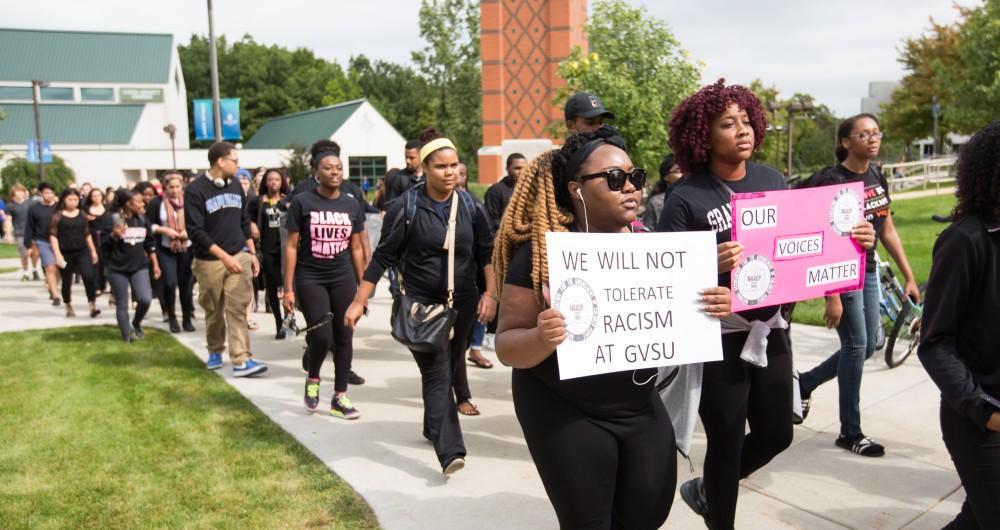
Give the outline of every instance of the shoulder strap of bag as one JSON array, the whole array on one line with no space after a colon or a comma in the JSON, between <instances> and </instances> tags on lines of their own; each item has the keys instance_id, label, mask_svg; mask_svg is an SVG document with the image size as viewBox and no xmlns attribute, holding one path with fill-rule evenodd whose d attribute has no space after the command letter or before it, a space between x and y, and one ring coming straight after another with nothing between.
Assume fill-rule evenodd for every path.
<instances>
[{"instance_id":1,"label":"shoulder strap of bag","mask_svg":"<svg viewBox=\"0 0 1000 530\"><path fill-rule=\"evenodd\" d=\"M402 197L403 203L403 212L401 213L404 222L403 229L404 233L403 240L403 254L405 254L405 247L410 236L410 225L413 220L416 209L416 197L413 188L404 192ZM403 269L402 265L404 260L401 254L396 270L396 273L400 291L404 296L406 293L403 276Z\"/></svg>"},{"instance_id":2,"label":"shoulder strap of bag","mask_svg":"<svg viewBox=\"0 0 1000 530\"><path fill-rule=\"evenodd\" d=\"M453 305L455 265L455 239L457 220L457 211L459 207L458 189L452 195L451 207L445 244L448 251L448 307L452 309Z\"/></svg>"}]
</instances>

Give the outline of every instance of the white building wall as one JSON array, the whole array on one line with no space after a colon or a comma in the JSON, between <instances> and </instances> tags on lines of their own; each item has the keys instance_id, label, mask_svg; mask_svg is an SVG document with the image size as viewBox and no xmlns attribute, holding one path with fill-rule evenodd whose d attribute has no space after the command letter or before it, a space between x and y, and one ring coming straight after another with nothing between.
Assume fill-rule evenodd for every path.
<instances>
[{"instance_id":1,"label":"white building wall","mask_svg":"<svg viewBox=\"0 0 1000 530\"><path fill-rule=\"evenodd\" d=\"M331 139L341 146L345 171L349 166L349 157L353 156L364 157L386 156L387 169L395 167L401 168L405 166L404 146L407 140L366 100L334 134Z\"/></svg>"}]
</instances>

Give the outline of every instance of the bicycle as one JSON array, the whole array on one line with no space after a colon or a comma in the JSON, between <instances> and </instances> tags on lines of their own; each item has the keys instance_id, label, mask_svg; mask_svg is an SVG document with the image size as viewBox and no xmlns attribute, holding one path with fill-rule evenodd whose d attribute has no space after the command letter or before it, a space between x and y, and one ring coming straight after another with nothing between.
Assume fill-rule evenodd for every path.
<instances>
[{"instance_id":1,"label":"bicycle","mask_svg":"<svg viewBox=\"0 0 1000 530\"><path fill-rule=\"evenodd\" d=\"M879 296L882 325L877 329L876 342L876 350L885 349L884 356L885 362L889 368L894 368L902 364L918 347L920 335L920 317L922 313L922 306L907 296L889 264L881 259L876 252L876 265L879 272ZM918 286L921 298L923 298L926 288L926 282ZM903 340L906 344L898 344Z\"/></svg>"}]
</instances>

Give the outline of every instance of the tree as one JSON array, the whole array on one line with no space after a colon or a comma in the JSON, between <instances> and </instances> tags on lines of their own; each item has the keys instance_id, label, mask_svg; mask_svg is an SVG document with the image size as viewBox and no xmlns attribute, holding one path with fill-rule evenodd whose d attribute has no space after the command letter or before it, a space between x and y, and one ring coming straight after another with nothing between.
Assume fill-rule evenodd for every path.
<instances>
[{"instance_id":1,"label":"tree","mask_svg":"<svg viewBox=\"0 0 1000 530\"><path fill-rule=\"evenodd\" d=\"M437 108L434 90L425 78L410 66L392 63L381 60L371 61L363 55L351 58L347 74L349 82L356 87L406 139L416 139L422 129L435 122Z\"/></svg>"},{"instance_id":2,"label":"tree","mask_svg":"<svg viewBox=\"0 0 1000 530\"><path fill-rule=\"evenodd\" d=\"M479 22L479 3L471 0L422 0L418 18L421 37L427 42L422 50L412 53L412 59L419 69L419 73L433 91L435 111L432 122L425 125L433 126L449 135L458 148L460 155L466 159L470 175L477 175L475 155L482 142L481 84Z\"/></svg>"},{"instance_id":3,"label":"tree","mask_svg":"<svg viewBox=\"0 0 1000 530\"><path fill-rule=\"evenodd\" d=\"M307 147L299 144L294 144L289 147L291 152L288 158L282 165L288 174L291 184L294 185L309 177L312 172L309 159L309 151Z\"/></svg>"},{"instance_id":4,"label":"tree","mask_svg":"<svg viewBox=\"0 0 1000 530\"><path fill-rule=\"evenodd\" d=\"M10 187L18 182L30 190L35 188L39 185L38 164L29 162L24 158L19 157L10 159L0 171L0 179L3 183L1 195L5 197L10 195ZM75 180L75 172L67 166L62 158L54 155L51 163L45 164L45 172L46 182L52 185L58 193L62 191L67 185Z\"/></svg>"},{"instance_id":5,"label":"tree","mask_svg":"<svg viewBox=\"0 0 1000 530\"><path fill-rule=\"evenodd\" d=\"M796 93L791 98L781 99L777 87L765 85L761 80L755 79L748 87L760 100L766 110L771 106L778 106L778 111L768 111L769 130L765 137L765 142L754 154L753 159L783 172L787 167L788 123L788 105L798 102L807 103L813 107L808 112L793 112L792 167L788 169L791 175L809 175L825 167L833 164L835 145L834 135L839 120L826 105L817 103L812 95Z\"/></svg>"},{"instance_id":6,"label":"tree","mask_svg":"<svg viewBox=\"0 0 1000 530\"><path fill-rule=\"evenodd\" d=\"M631 157L636 166L655 172L667 151L668 123L671 111L680 101L698 88L701 66L690 59L690 54L682 48L665 23L650 16L644 8L633 8L621 0L599 0L593 4L593 13L584 28L592 51L587 55L578 46L559 67L558 72L567 82L567 87L559 92L554 103L562 107L571 92L586 91L598 94L607 108L616 114L616 124L629 145Z\"/></svg>"},{"instance_id":7,"label":"tree","mask_svg":"<svg viewBox=\"0 0 1000 530\"><path fill-rule=\"evenodd\" d=\"M954 88L942 106L943 115L959 132L972 133L1000 116L1000 0L986 0L983 5L975 8L964 8L956 5L963 17L959 32L957 52L960 60L953 67L945 71L942 76L945 83L951 84Z\"/></svg>"}]
</instances>

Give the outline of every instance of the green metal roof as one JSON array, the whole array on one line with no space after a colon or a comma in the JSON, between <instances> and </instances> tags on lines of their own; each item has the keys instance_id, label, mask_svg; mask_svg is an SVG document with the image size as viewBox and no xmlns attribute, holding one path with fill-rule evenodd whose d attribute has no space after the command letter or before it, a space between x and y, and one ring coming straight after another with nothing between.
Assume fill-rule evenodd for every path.
<instances>
[{"instance_id":1,"label":"green metal roof","mask_svg":"<svg viewBox=\"0 0 1000 530\"><path fill-rule=\"evenodd\" d=\"M144 105L41 104L39 110L42 138L54 144L129 144L143 109ZM0 144L24 144L27 140L35 138L34 118L32 104L3 104L0 108L6 116L0 123Z\"/></svg>"},{"instance_id":2,"label":"green metal roof","mask_svg":"<svg viewBox=\"0 0 1000 530\"><path fill-rule=\"evenodd\" d=\"M359 99L321 108L273 118L267 121L250 140L244 144L244 148L255 149L284 149L293 144L299 144L307 147L317 140L330 138L363 103L366 99Z\"/></svg>"},{"instance_id":3,"label":"green metal roof","mask_svg":"<svg viewBox=\"0 0 1000 530\"><path fill-rule=\"evenodd\" d=\"M33 30L0 28L0 48L3 58L0 62L0 80L9 81L90 82L141 83L168 83L173 36L168 34L146 34Z\"/></svg>"}]
</instances>

